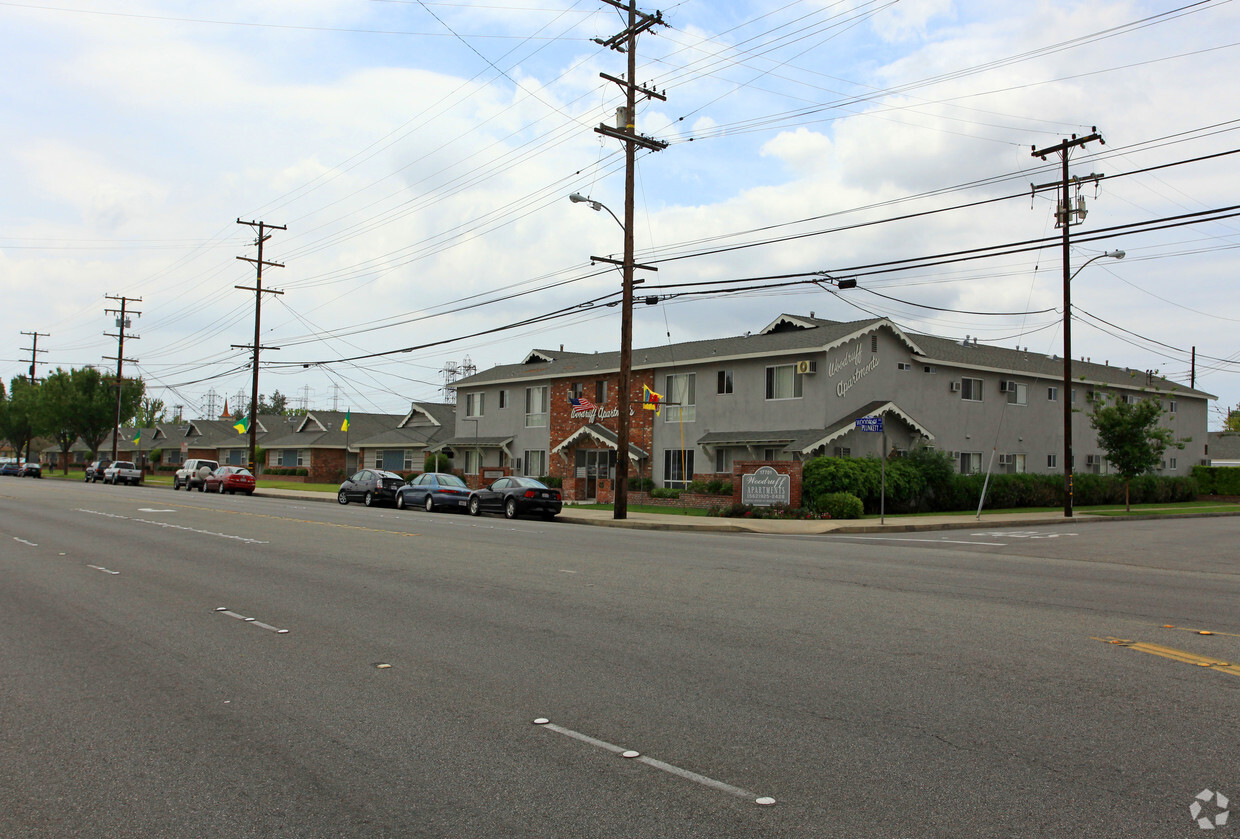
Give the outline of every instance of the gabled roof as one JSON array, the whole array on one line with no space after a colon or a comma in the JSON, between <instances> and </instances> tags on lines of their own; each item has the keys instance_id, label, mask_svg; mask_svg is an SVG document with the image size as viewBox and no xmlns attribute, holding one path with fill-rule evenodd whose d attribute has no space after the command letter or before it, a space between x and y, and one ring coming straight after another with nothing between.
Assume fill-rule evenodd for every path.
<instances>
[{"instance_id":1,"label":"gabled roof","mask_svg":"<svg viewBox=\"0 0 1240 839\"><path fill-rule=\"evenodd\" d=\"M845 435L855 428L855 420L862 417L892 415L907 423L914 431L932 441L935 436L891 401L880 401L869 403L841 417L825 428L775 431L767 430L709 432L698 438L697 443L704 446L779 446L783 451L807 454Z\"/></svg>"},{"instance_id":2,"label":"gabled roof","mask_svg":"<svg viewBox=\"0 0 1240 839\"><path fill-rule=\"evenodd\" d=\"M597 423L583 425L552 449L552 453L557 453L583 439L592 439L613 450L618 450L618 436L615 432ZM629 455L632 460L638 460L649 456L648 452L634 445L630 441L629 448Z\"/></svg>"},{"instance_id":3,"label":"gabled roof","mask_svg":"<svg viewBox=\"0 0 1240 839\"><path fill-rule=\"evenodd\" d=\"M307 413L289 432L264 441L264 448L334 448L355 450L368 439L397 428L402 419L401 415L327 411L313 411ZM343 432L341 426L347 415L350 426Z\"/></svg>"},{"instance_id":4,"label":"gabled roof","mask_svg":"<svg viewBox=\"0 0 1240 839\"><path fill-rule=\"evenodd\" d=\"M1227 461L1240 460L1240 433L1224 431L1225 432L1208 432L1209 457L1213 460L1223 460Z\"/></svg>"}]
</instances>

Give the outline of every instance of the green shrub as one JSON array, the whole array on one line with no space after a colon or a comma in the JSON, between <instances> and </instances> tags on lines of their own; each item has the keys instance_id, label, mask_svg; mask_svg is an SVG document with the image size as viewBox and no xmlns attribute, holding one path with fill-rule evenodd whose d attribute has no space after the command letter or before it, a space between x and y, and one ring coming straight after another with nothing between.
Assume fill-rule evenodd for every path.
<instances>
[{"instance_id":1,"label":"green shrub","mask_svg":"<svg viewBox=\"0 0 1240 839\"><path fill-rule=\"evenodd\" d=\"M1195 466L1192 470L1192 477L1196 480L1201 495L1240 495L1240 467L1217 467Z\"/></svg>"},{"instance_id":2,"label":"green shrub","mask_svg":"<svg viewBox=\"0 0 1240 839\"><path fill-rule=\"evenodd\" d=\"M669 488L655 488L650 492L651 498L672 499L678 499L680 496L680 490Z\"/></svg>"},{"instance_id":3,"label":"green shrub","mask_svg":"<svg viewBox=\"0 0 1240 839\"><path fill-rule=\"evenodd\" d=\"M561 477L543 476L538 479L547 486L551 488L562 488L563 484L563 480Z\"/></svg>"},{"instance_id":4,"label":"green shrub","mask_svg":"<svg viewBox=\"0 0 1240 839\"><path fill-rule=\"evenodd\" d=\"M828 515L833 519L857 519L861 517L864 511L862 501L853 494L842 492L824 494L817 499L817 510Z\"/></svg>"},{"instance_id":5,"label":"green shrub","mask_svg":"<svg viewBox=\"0 0 1240 839\"><path fill-rule=\"evenodd\" d=\"M296 469L297 476L307 477L309 476L309 472L308 468L300 468Z\"/></svg>"},{"instance_id":6,"label":"green shrub","mask_svg":"<svg viewBox=\"0 0 1240 839\"><path fill-rule=\"evenodd\" d=\"M440 472L445 473L450 471L451 467L451 460L445 453L439 452L437 453L429 453L425 456L423 470L425 472Z\"/></svg>"},{"instance_id":7,"label":"green shrub","mask_svg":"<svg viewBox=\"0 0 1240 839\"><path fill-rule=\"evenodd\" d=\"M707 516L766 519L787 519L814 520L830 518L828 515L804 508L790 508L779 504L767 507L741 504L737 503L724 507L712 507L707 512Z\"/></svg>"},{"instance_id":8,"label":"green shrub","mask_svg":"<svg viewBox=\"0 0 1240 839\"><path fill-rule=\"evenodd\" d=\"M654 479L647 477L630 480L630 487L636 491L649 493L655 488Z\"/></svg>"}]
</instances>

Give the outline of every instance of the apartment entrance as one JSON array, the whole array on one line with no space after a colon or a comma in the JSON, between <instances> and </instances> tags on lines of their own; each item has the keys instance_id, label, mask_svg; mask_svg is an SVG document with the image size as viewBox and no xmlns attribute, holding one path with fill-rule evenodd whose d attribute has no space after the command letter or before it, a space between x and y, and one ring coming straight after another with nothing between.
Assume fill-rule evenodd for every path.
<instances>
[{"instance_id":1,"label":"apartment entrance","mask_svg":"<svg viewBox=\"0 0 1240 839\"><path fill-rule=\"evenodd\" d=\"M598 479L614 479L615 464L616 460L615 452L609 449L577 449L575 453L575 474L579 487L584 487L584 495L580 500L592 500L597 497Z\"/></svg>"}]
</instances>

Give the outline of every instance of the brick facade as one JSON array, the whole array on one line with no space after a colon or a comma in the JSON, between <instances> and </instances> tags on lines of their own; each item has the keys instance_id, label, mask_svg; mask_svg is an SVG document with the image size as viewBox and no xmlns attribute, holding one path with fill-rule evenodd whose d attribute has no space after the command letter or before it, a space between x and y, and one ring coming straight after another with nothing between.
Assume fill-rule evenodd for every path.
<instances>
[{"instance_id":1,"label":"brick facade","mask_svg":"<svg viewBox=\"0 0 1240 839\"><path fill-rule=\"evenodd\" d=\"M584 500L588 498L587 481L576 474L576 456L578 448L600 450L608 447L596 438L582 437L566 448L554 453L555 448L586 425L592 424L590 412L577 412L576 417L570 401L574 384L581 383L583 396L596 404L593 423L616 434L619 416L599 416L606 411L619 411L624 403L618 397L618 372L605 375L589 375L552 381L548 389L550 436L550 451L548 457L549 476L563 479L562 494L566 500ZM628 406L630 412L629 431L631 444L648 452L652 446L654 412L642 409L643 386L653 388L652 373L635 371L631 376ZM611 503L614 494L613 480L600 476L596 481L595 499L601 503ZM630 464L630 482L635 478L649 475L649 462L644 460L641 464ZM600 405L596 399L597 383L601 381L606 383L607 399Z\"/></svg>"}]
</instances>

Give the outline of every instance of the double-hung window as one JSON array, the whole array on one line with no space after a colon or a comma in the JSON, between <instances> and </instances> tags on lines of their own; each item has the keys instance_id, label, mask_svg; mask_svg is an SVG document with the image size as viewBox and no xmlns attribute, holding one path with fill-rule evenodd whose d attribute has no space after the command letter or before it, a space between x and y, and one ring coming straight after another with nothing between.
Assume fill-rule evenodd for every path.
<instances>
[{"instance_id":1,"label":"double-hung window","mask_svg":"<svg viewBox=\"0 0 1240 839\"><path fill-rule=\"evenodd\" d=\"M666 376L666 387L664 395L664 411L667 422L694 422L696 418L695 389L696 373L674 374Z\"/></svg>"},{"instance_id":2,"label":"double-hung window","mask_svg":"<svg viewBox=\"0 0 1240 839\"><path fill-rule=\"evenodd\" d=\"M480 417L484 415L484 401L485 393L479 392L466 394L465 417Z\"/></svg>"},{"instance_id":3,"label":"double-hung window","mask_svg":"<svg viewBox=\"0 0 1240 839\"><path fill-rule=\"evenodd\" d=\"M961 378L961 399L969 401L983 401L983 380L975 378Z\"/></svg>"},{"instance_id":4,"label":"double-hung window","mask_svg":"<svg viewBox=\"0 0 1240 839\"><path fill-rule=\"evenodd\" d=\"M526 388L525 427L546 427L548 423L548 386L538 386Z\"/></svg>"},{"instance_id":5,"label":"double-hung window","mask_svg":"<svg viewBox=\"0 0 1240 839\"><path fill-rule=\"evenodd\" d=\"M668 488L686 488L691 480L694 472L694 450L666 450L664 468L664 486Z\"/></svg>"}]
</instances>

